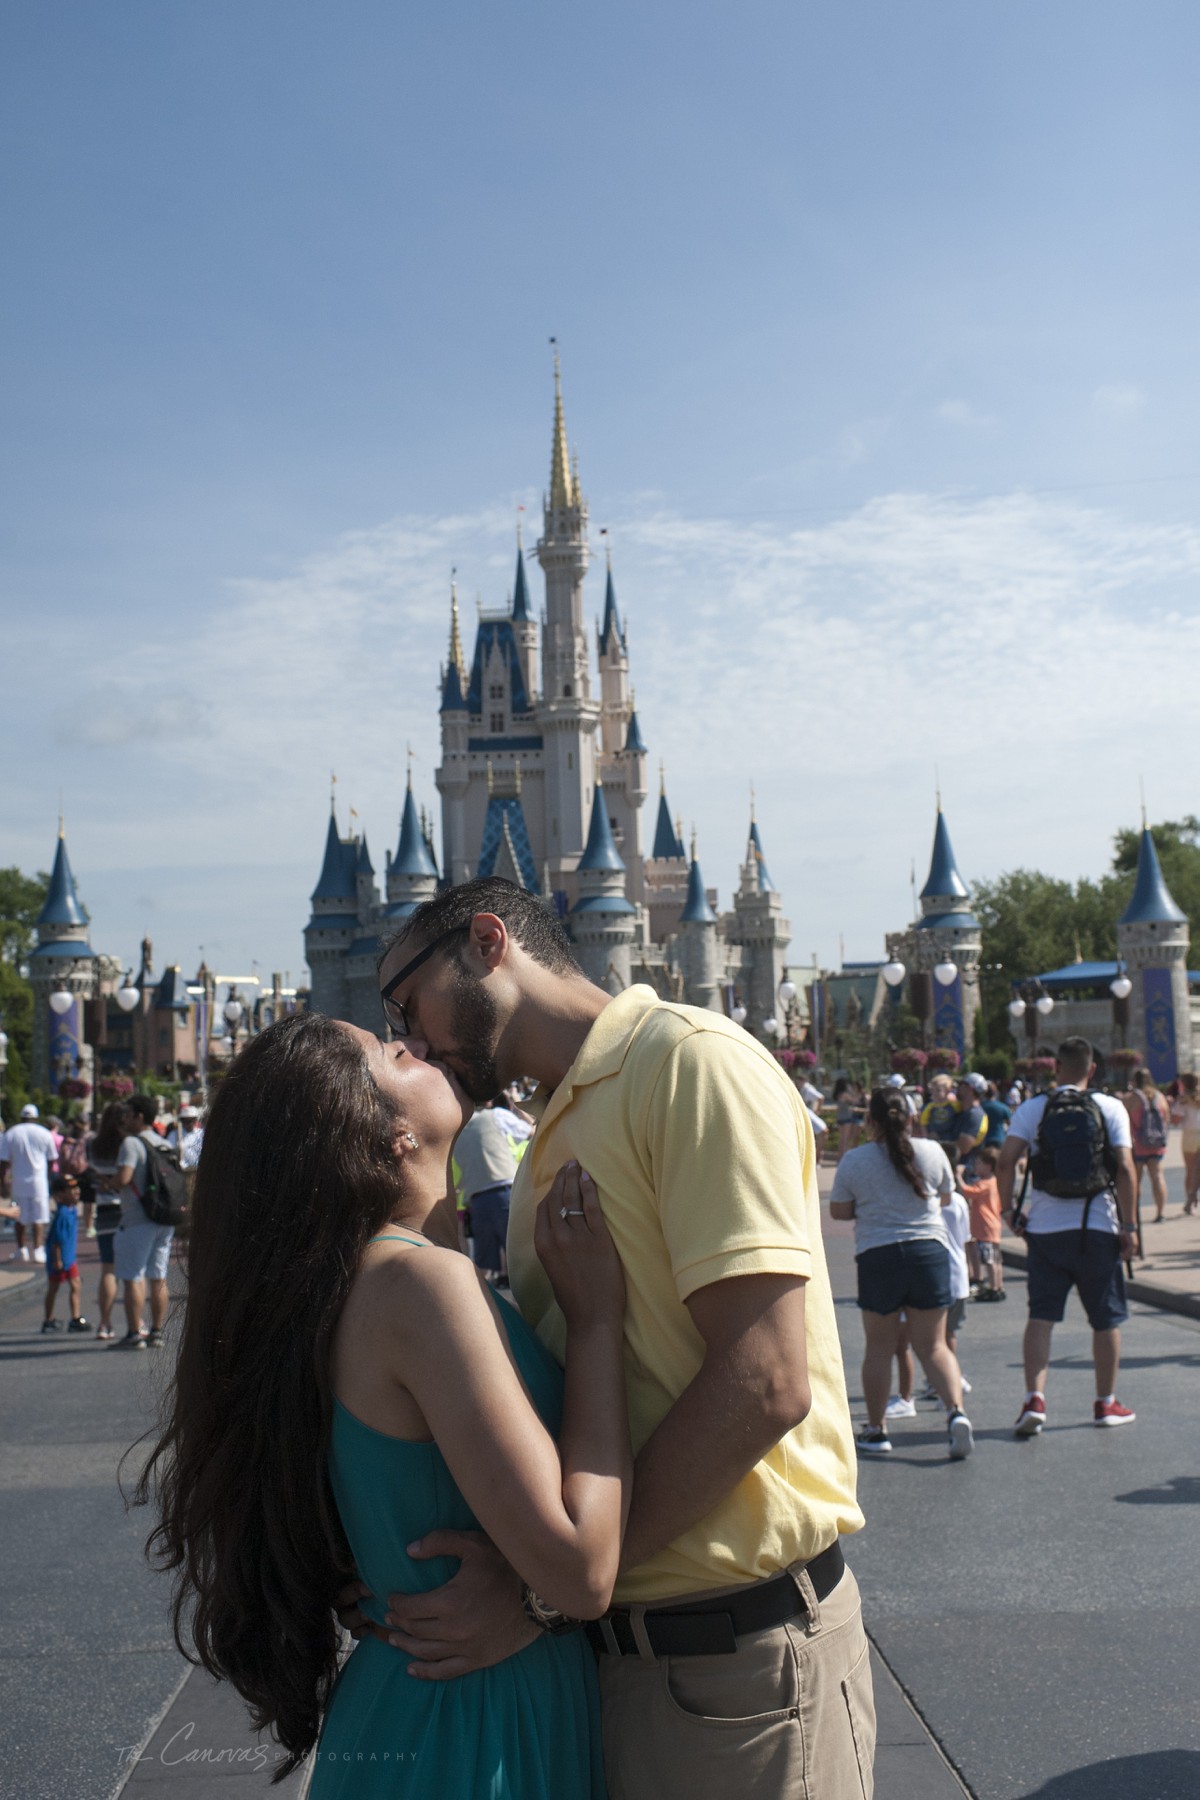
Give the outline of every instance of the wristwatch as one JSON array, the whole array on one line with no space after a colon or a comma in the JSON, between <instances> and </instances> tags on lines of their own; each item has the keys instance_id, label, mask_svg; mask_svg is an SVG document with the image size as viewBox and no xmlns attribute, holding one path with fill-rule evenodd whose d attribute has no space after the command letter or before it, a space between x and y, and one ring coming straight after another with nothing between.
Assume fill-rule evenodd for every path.
<instances>
[{"instance_id":1,"label":"wristwatch","mask_svg":"<svg viewBox=\"0 0 1200 1800\"><path fill-rule=\"evenodd\" d=\"M522 1605L528 1619L545 1633L552 1636L565 1635L581 1628L582 1622L540 1600L534 1590L527 1584L523 1584L521 1592Z\"/></svg>"}]
</instances>

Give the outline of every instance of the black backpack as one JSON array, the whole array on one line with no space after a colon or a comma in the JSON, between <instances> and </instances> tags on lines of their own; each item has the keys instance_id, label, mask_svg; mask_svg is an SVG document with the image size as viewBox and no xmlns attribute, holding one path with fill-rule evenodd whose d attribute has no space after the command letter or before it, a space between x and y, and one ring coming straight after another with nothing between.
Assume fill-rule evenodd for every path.
<instances>
[{"instance_id":1,"label":"black backpack","mask_svg":"<svg viewBox=\"0 0 1200 1800\"><path fill-rule=\"evenodd\" d=\"M1051 1198L1085 1201L1081 1229L1085 1233L1092 1198L1112 1188L1116 1167L1103 1114L1091 1093L1066 1086L1054 1091L1048 1098L1038 1130L1036 1143L1028 1160L1025 1182Z\"/></svg>"},{"instance_id":2,"label":"black backpack","mask_svg":"<svg viewBox=\"0 0 1200 1800\"><path fill-rule=\"evenodd\" d=\"M189 1194L187 1179L175 1152L149 1144L143 1139L147 1160L145 1189L141 1197L141 1204L148 1218L154 1225L178 1227L186 1219Z\"/></svg>"}]
</instances>

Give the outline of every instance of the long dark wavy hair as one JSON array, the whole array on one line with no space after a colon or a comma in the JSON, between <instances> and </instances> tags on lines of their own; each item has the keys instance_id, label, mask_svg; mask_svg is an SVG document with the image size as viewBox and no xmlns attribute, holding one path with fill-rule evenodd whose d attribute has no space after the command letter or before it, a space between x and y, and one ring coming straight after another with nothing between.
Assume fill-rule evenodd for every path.
<instances>
[{"instance_id":1,"label":"long dark wavy hair","mask_svg":"<svg viewBox=\"0 0 1200 1800\"><path fill-rule=\"evenodd\" d=\"M371 1076L365 1057L350 1035L323 1015L303 1013L269 1026L239 1054L217 1095L208 1120L191 1211L186 1309L177 1367L166 1399L164 1424L135 1489L136 1504L154 1503L160 1517L146 1544L150 1559L174 1574L172 1615L176 1642L184 1655L235 1687L247 1702L256 1729L270 1729L287 1753L273 1779L282 1780L312 1748L337 1670L338 1633L331 1605L351 1566L326 1470L331 1412L330 1349L336 1324L367 1241L392 1215L403 1188L393 1144L401 1121Z\"/></svg>"},{"instance_id":2,"label":"long dark wavy hair","mask_svg":"<svg viewBox=\"0 0 1200 1800\"><path fill-rule=\"evenodd\" d=\"M121 1144L128 1133L130 1113L124 1101L115 1100L109 1102L105 1107L91 1145L91 1153L100 1160L106 1162L116 1162Z\"/></svg>"},{"instance_id":3,"label":"long dark wavy hair","mask_svg":"<svg viewBox=\"0 0 1200 1800\"><path fill-rule=\"evenodd\" d=\"M926 1182L916 1163L910 1132L912 1114L901 1090L883 1087L872 1090L869 1106L869 1118L877 1128L880 1140L893 1166L919 1197L927 1198Z\"/></svg>"}]
</instances>

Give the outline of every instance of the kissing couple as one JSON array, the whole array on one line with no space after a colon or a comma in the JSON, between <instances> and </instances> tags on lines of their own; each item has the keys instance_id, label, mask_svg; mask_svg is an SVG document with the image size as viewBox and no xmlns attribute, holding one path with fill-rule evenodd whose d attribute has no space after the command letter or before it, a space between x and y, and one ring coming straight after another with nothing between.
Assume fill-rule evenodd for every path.
<instances>
[{"instance_id":1,"label":"kissing couple","mask_svg":"<svg viewBox=\"0 0 1200 1800\"><path fill-rule=\"evenodd\" d=\"M238 1054L211 1107L192 1209L186 1308L167 1418L138 1486L158 1517L147 1548L173 1575L179 1646L236 1688L286 1751L279 1777L312 1757L310 1800L725 1800L732 1790L785 1800L871 1800L875 1726L867 1641L840 1538L860 1528L854 1443L820 1227L812 1128L802 1099L769 1051L720 1013L667 1002L641 984L612 996L585 978L558 917L516 885L489 877L447 889L413 913L384 947L379 972L386 1038L312 1012L275 1022ZM454 1140L474 1110L518 1077L536 1077L536 1129L513 1185L508 1242L511 1306L460 1252L449 1164Z\"/></svg>"}]
</instances>

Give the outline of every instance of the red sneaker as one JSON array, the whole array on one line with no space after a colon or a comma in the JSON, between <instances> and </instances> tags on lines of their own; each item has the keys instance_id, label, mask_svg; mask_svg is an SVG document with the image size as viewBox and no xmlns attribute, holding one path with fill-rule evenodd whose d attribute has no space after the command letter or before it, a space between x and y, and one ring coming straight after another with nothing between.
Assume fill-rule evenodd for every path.
<instances>
[{"instance_id":1,"label":"red sneaker","mask_svg":"<svg viewBox=\"0 0 1200 1800\"><path fill-rule=\"evenodd\" d=\"M1094 1404L1093 1422L1097 1427L1114 1427L1134 1422L1136 1415L1134 1411L1124 1406L1118 1401L1105 1402L1098 1399Z\"/></svg>"},{"instance_id":2,"label":"red sneaker","mask_svg":"<svg viewBox=\"0 0 1200 1800\"><path fill-rule=\"evenodd\" d=\"M1040 1434L1046 1422L1046 1410L1044 1398L1040 1395L1035 1395L1025 1401L1014 1427L1014 1435L1021 1438L1027 1438Z\"/></svg>"}]
</instances>

